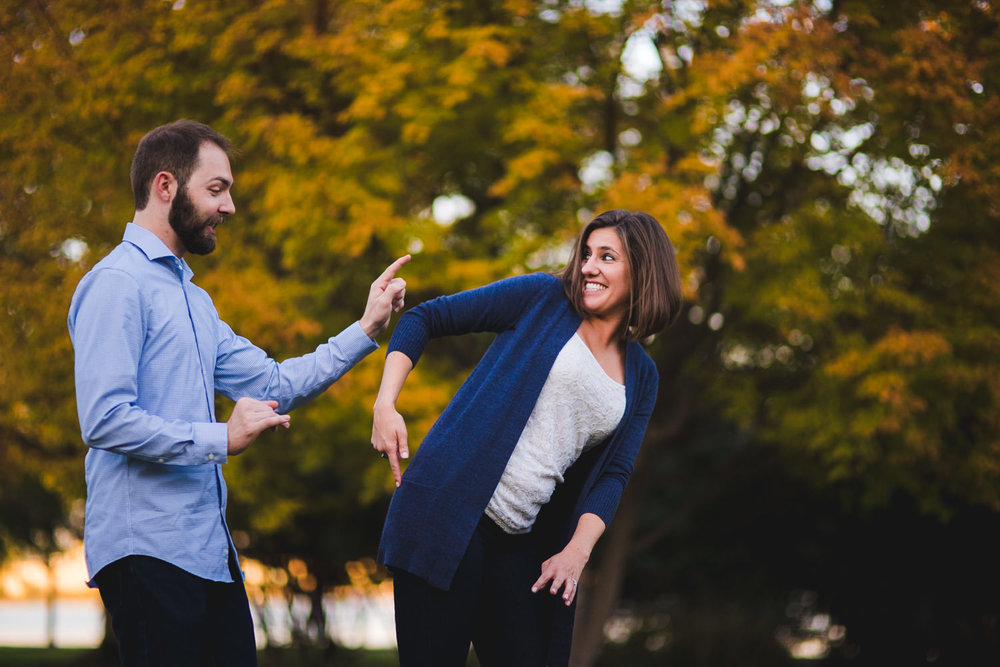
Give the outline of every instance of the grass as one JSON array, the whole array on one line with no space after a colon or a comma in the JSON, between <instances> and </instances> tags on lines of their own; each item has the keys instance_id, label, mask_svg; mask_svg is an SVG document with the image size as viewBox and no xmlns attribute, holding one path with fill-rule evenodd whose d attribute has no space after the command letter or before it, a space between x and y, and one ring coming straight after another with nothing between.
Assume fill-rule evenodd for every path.
<instances>
[{"instance_id":1,"label":"grass","mask_svg":"<svg viewBox=\"0 0 1000 667\"><path fill-rule=\"evenodd\" d=\"M57 649L13 647L0 647L0 665L15 667L36 667L61 666L86 667L103 667L107 664L99 660L100 656L95 649Z\"/></svg>"},{"instance_id":2,"label":"grass","mask_svg":"<svg viewBox=\"0 0 1000 667\"><path fill-rule=\"evenodd\" d=\"M323 666L350 667L396 667L398 662L395 650L368 651L337 648L326 651L315 649L273 648L258 652L259 667L319 667ZM117 659L107 659L98 649L62 649L10 647L0 647L0 665L7 667L118 667Z\"/></svg>"}]
</instances>

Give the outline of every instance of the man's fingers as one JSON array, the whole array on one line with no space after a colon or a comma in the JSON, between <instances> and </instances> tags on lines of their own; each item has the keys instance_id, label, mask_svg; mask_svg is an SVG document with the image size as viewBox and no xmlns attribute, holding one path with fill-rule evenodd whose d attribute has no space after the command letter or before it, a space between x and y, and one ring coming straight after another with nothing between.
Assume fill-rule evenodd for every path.
<instances>
[{"instance_id":1,"label":"man's fingers","mask_svg":"<svg viewBox=\"0 0 1000 667\"><path fill-rule=\"evenodd\" d=\"M405 298L405 292L406 282L401 278L394 278L383 286L373 285L373 293L375 293L375 298L381 301L389 300L394 303Z\"/></svg>"},{"instance_id":2,"label":"man's fingers","mask_svg":"<svg viewBox=\"0 0 1000 667\"><path fill-rule=\"evenodd\" d=\"M405 293L406 281L402 278L393 278L386 286L384 291L389 297L394 299Z\"/></svg>"},{"instance_id":3,"label":"man's fingers","mask_svg":"<svg viewBox=\"0 0 1000 667\"><path fill-rule=\"evenodd\" d=\"M248 397L242 397L237 401L230 418L227 423L227 450L231 456L243 452L264 430L275 429L280 425L289 428L290 416L276 413L278 402L273 400L262 401Z\"/></svg>"},{"instance_id":4,"label":"man's fingers","mask_svg":"<svg viewBox=\"0 0 1000 667\"><path fill-rule=\"evenodd\" d=\"M244 402L247 412L247 424L253 433L259 434L265 430L279 426L279 425L289 429L290 421L290 416L286 414L279 414L274 411L278 405L277 401L271 400L266 401Z\"/></svg>"},{"instance_id":5,"label":"man's fingers","mask_svg":"<svg viewBox=\"0 0 1000 667\"><path fill-rule=\"evenodd\" d=\"M269 422L269 425L276 425L282 422L287 422L291 417L286 414L282 415L274 411L277 406L277 401L267 401L258 403L254 408L252 413L257 419Z\"/></svg>"},{"instance_id":6,"label":"man's fingers","mask_svg":"<svg viewBox=\"0 0 1000 667\"><path fill-rule=\"evenodd\" d=\"M279 425L289 429L290 423L290 416L277 414L272 412L270 415L262 415L254 426L252 430L258 434L268 429L278 428Z\"/></svg>"},{"instance_id":7,"label":"man's fingers","mask_svg":"<svg viewBox=\"0 0 1000 667\"><path fill-rule=\"evenodd\" d=\"M376 280L374 284L381 286L388 284L393 279L400 268L411 260L411 255L407 254L397 259L390 265L385 270Z\"/></svg>"},{"instance_id":8,"label":"man's fingers","mask_svg":"<svg viewBox=\"0 0 1000 667\"><path fill-rule=\"evenodd\" d=\"M281 425L287 428L290 422L290 416L288 415L275 414L267 418L268 426L274 426Z\"/></svg>"},{"instance_id":9,"label":"man's fingers","mask_svg":"<svg viewBox=\"0 0 1000 667\"><path fill-rule=\"evenodd\" d=\"M406 284L404 280L400 278L395 278L389 284L384 291L382 297L390 299L390 306L393 312L397 312L401 311L404 305Z\"/></svg>"}]
</instances>

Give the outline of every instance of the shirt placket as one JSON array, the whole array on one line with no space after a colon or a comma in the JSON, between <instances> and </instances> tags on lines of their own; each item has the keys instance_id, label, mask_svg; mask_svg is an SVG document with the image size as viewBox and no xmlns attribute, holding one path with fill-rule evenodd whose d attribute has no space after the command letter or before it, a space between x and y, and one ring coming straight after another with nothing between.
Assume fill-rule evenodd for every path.
<instances>
[{"instance_id":1,"label":"shirt placket","mask_svg":"<svg viewBox=\"0 0 1000 667\"><path fill-rule=\"evenodd\" d=\"M183 266L178 258L175 264L180 280L190 324L191 324L207 408L210 419L214 420L214 387L210 383L201 349L198 328L188 289L190 283L186 278ZM220 518L227 537L227 542L222 551L223 560L228 561L231 545L228 526L225 518L224 483L220 465L215 465L215 471L216 491Z\"/></svg>"}]
</instances>

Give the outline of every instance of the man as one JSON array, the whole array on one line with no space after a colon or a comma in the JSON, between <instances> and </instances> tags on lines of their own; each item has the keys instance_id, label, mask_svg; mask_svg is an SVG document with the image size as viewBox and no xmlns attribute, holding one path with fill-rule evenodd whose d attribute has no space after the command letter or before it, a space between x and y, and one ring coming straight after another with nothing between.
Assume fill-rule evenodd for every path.
<instances>
[{"instance_id":1,"label":"man","mask_svg":"<svg viewBox=\"0 0 1000 667\"><path fill-rule=\"evenodd\" d=\"M70 307L68 325L75 352L76 394L83 438L89 447L85 464L87 488L85 547L88 570L110 616L124 665L255 665L256 657L253 627L239 564L226 521L226 487L221 470L228 457L244 452L264 429L290 425L286 412L318 395L377 346L372 339L386 327L392 312L402 308L406 283L394 275L410 256L397 259L372 285L362 318L309 354L277 363L221 321L208 294L191 282L192 272L183 258L186 253L207 254L215 248L217 229L234 211L229 140L206 125L184 120L151 130L140 142L132 163L131 176L136 211L122 242L80 281ZM213 402L217 391L237 401L228 423L216 423Z\"/></svg>"}]
</instances>

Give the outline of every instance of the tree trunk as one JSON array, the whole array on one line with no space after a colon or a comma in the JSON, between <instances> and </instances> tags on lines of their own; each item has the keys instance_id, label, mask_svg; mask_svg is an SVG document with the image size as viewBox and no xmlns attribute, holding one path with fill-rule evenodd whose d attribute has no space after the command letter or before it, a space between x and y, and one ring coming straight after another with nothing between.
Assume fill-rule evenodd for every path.
<instances>
[{"instance_id":1,"label":"tree trunk","mask_svg":"<svg viewBox=\"0 0 1000 667\"><path fill-rule=\"evenodd\" d=\"M324 606L324 587L318 585L309 593L310 605L310 613L306 625L306 632L317 646L321 648L325 648L329 646L331 640L327 632L326 623L326 612Z\"/></svg>"},{"instance_id":2,"label":"tree trunk","mask_svg":"<svg viewBox=\"0 0 1000 667\"><path fill-rule=\"evenodd\" d=\"M570 665L574 667L593 667L605 643L604 626L618 603L638 505L633 487L626 491L614 521L606 534L600 566L583 591L577 611Z\"/></svg>"},{"instance_id":3,"label":"tree trunk","mask_svg":"<svg viewBox=\"0 0 1000 667\"><path fill-rule=\"evenodd\" d=\"M46 595L46 633L47 645L50 649L55 647L56 602L57 587L56 576L52 564L52 553L47 553L45 560L48 578L48 585Z\"/></svg>"},{"instance_id":4,"label":"tree trunk","mask_svg":"<svg viewBox=\"0 0 1000 667\"><path fill-rule=\"evenodd\" d=\"M627 486L615 517L602 540L602 550L599 563L581 594L577 610L570 664L574 667L591 667L595 665L605 642L604 625L614 612L619 600L628 557L632 553L635 527L640 501L644 491L654 478L650 468L643 463L675 439L690 418L691 408L690 394L682 392L674 403L674 408L668 420L660 425L651 425L647 431L646 440L637 457L630 482Z\"/></svg>"},{"instance_id":5,"label":"tree trunk","mask_svg":"<svg viewBox=\"0 0 1000 667\"><path fill-rule=\"evenodd\" d=\"M261 586L261 596L262 600L259 604L255 601L251 602L256 610L261 632L263 636L263 645L265 649L270 648L271 644L267 607L267 591L266 586Z\"/></svg>"}]
</instances>

